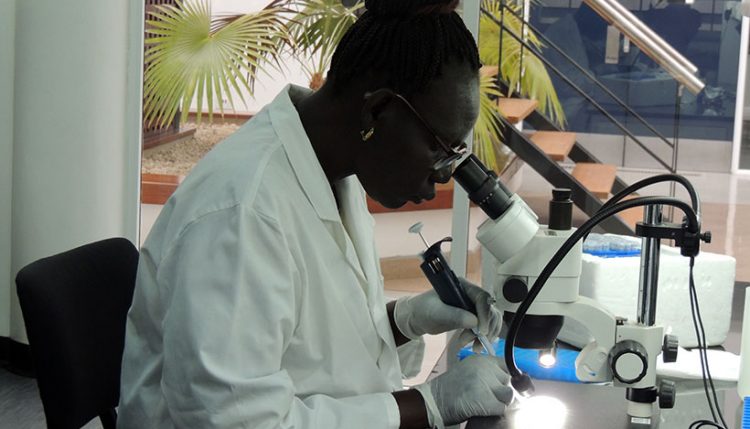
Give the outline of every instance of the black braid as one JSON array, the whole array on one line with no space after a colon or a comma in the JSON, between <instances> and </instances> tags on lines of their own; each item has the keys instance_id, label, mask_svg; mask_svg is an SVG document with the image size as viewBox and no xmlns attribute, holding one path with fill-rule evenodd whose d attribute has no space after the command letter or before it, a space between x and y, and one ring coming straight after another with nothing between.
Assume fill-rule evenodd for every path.
<instances>
[{"instance_id":1,"label":"black braid","mask_svg":"<svg viewBox=\"0 0 750 429\"><path fill-rule=\"evenodd\" d=\"M335 88L340 88L371 70L385 72L390 88L407 96L424 90L428 83L440 75L444 64L451 60L468 63L475 71L481 66L475 40L456 12L436 11L432 10L425 13L426 8L446 6L457 2L448 0L366 0L367 10L348 31L342 39L333 57L328 78Z\"/></svg>"}]
</instances>

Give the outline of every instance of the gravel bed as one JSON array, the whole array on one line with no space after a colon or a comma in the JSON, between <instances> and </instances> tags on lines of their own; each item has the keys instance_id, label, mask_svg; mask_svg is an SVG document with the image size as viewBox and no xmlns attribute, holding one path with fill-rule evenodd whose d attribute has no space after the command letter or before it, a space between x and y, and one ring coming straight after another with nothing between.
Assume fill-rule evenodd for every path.
<instances>
[{"instance_id":1,"label":"gravel bed","mask_svg":"<svg viewBox=\"0 0 750 429\"><path fill-rule=\"evenodd\" d=\"M166 144L143 151L142 168L142 173L174 175L187 175L196 163L217 144L239 129L240 125L234 124L201 124L192 138L188 140ZM194 124L187 124L187 126L194 126Z\"/></svg>"}]
</instances>

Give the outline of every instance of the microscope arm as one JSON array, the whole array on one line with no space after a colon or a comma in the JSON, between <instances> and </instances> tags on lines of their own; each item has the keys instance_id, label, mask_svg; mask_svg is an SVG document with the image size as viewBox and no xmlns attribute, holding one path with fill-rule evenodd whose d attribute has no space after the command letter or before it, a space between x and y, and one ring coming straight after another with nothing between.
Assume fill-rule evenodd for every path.
<instances>
[{"instance_id":1,"label":"microscope arm","mask_svg":"<svg viewBox=\"0 0 750 429\"><path fill-rule=\"evenodd\" d=\"M550 302L537 302L532 305L530 313L538 315L562 315L578 321L584 326L588 328L589 332L594 339L582 350L576 361L576 375L581 382L607 382L612 380L612 373L609 362L609 354L615 343L617 324L617 320L615 316L592 299L581 296L577 301L568 303Z\"/></svg>"},{"instance_id":2,"label":"microscope arm","mask_svg":"<svg viewBox=\"0 0 750 429\"><path fill-rule=\"evenodd\" d=\"M535 302L529 312L536 315L561 315L575 320L587 328L593 339L584 347L576 360L576 377L583 382L608 382L613 381L616 385L633 388L646 388L656 385L656 362L663 349L664 329L660 326L646 326L629 323L622 319L617 318L595 301L587 297L580 296L577 301L568 303L550 302Z\"/></svg>"}]
</instances>

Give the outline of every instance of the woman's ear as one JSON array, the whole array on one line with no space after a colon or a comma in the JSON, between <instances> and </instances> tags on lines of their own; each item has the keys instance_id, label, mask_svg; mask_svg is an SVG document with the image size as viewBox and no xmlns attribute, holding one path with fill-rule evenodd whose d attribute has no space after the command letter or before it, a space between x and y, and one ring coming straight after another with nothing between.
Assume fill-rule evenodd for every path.
<instances>
[{"instance_id":1,"label":"woman's ear","mask_svg":"<svg viewBox=\"0 0 750 429\"><path fill-rule=\"evenodd\" d=\"M373 129L377 128L377 124L379 117L388 104L392 101L395 95L390 89L380 89L373 92L366 93L364 97L364 101L361 113L361 122L362 130L366 132Z\"/></svg>"}]
</instances>

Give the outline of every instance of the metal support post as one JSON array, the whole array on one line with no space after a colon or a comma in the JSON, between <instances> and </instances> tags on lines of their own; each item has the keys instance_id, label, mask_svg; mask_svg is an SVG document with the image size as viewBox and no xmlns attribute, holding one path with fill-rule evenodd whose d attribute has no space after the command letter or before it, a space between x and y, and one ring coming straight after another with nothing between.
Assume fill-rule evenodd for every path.
<instances>
[{"instance_id":1,"label":"metal support post","mask_svg":"<svg viewBox=\"0 0 750 429\"><path fill-rule=\"evenodd\" d=\"M681 114L681 105L684 89L684 85L678 83L678 86L676 91L675 104L674 133L674 137L671 170L672 173L676 173L678 169L679 143L679 138ZM670 183L670 196L675 198L676 190L676 183L672 180ZM674 223L674 206L669 206L668 218Z\"/></svg>"},{"instance_id":2,"label":"metal support post","mask_svg":"<svg viewBox=\"0 0 750 429\"><path fill-rule=\"evenodd\" d=\"M637 323L648 326L655 325L660 249L660 238L643 237L642 241L642 246L640 264L640 276L638 302L638 316ZM655 225L661 223L662 205L650 205L644 207L644 224L648 224Z\"/></svg>"}]
</instances>

